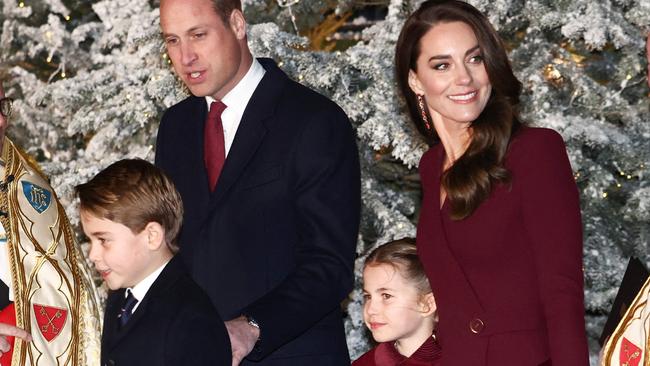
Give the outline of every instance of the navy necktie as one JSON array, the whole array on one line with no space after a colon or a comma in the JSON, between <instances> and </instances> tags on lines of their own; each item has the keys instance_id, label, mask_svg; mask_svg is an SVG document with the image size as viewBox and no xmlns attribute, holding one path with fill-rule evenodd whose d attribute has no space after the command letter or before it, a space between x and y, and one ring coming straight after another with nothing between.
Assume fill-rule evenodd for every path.
<instances>
[{"instance_id":1,"label":"navy necktie","mask_svg":"<svg viewBox=\"0 0 650 366\"><path fill-rule=\"evenodd\" d=\"M118 316L119 321L121 326L124 326L128 321L132 314L134 306L139 302L133 295L131 291L127 288L127 295L121 308L120 313Z\"/></svg>"}]
</instances>

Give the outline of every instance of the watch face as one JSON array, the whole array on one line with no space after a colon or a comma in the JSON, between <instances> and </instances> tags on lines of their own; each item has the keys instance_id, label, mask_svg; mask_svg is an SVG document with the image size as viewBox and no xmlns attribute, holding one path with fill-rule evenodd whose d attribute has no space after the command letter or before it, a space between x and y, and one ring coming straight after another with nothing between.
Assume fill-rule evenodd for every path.
<instances>
[{"instance_id":1,"label":"watch face","mask_svg":"<svg viewBox=\"0 0 650 366\"><path fill-rule=\"evenodd\" d=\"M246 318L249 325L253 326L254 327L259 329L260 328L258 323L252 318L247 316Z\"/></svg>"}]
</instances>

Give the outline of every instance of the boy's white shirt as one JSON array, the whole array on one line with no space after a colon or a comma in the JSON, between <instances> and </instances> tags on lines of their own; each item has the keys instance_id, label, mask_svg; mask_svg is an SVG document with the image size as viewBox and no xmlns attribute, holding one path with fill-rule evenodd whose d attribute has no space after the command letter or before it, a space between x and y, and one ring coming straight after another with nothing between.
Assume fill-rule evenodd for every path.
<instances>
[{"instance_id":1,"label":"boy's white shirt","mask_svg":"<svg viewBox=\"0 0 650 366\"><path fill-rule=\"evenodd\" d=\"M148 291L170 260L168 260L137 284L131 288L127 288L128 291L129 289L137 301L131 312L133 314L140 304L142 299L144 298ZM125 291L125 299L127 295L127 291Z\"/></svg>"}]
</instances>

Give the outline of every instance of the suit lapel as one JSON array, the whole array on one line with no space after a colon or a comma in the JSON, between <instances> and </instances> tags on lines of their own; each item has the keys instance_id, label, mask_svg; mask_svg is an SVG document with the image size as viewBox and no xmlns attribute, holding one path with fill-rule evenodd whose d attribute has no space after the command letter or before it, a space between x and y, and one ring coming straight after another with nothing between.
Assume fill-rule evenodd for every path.
<instances>
[{"instance_id":1,"label":"suit lapel","mask_svg":"<svg viewBox=\"0 0 650 366\"><path fill-rule=\"evenodd\" d=\"M188 149L189 156L188 160L191 164L196 173L197 182L201 182L200 187L209 195L209 190L207 172L205 168L204 155L204 129L207 116L207 103L205 98L194 97L195 99L191 107L191 111L188 117L189 121L189 128L184 129L188 135L187 139L193 142L184 147Z\"/></svg>"},{"instance_id":2,"label":"suit lapel","mask_svg":"<svg viewBox=\"0 0 650 366\"><path fill-rule=\"evenodd\" d=\"M111 349L115 347L127 336L140 320L147 311L150 296L145 296L145 297L131 316L127 323L122 327L119 326L118 314L120 313L121 302L115 301L117 306L113 311L112 319L107 319L111 323L110 326L111 336L107 338L110 342L107 346ZM122 290L122 294L121 298L124 299L123 295L124 291Z\"/></svg>"},{"instance_id":3,"label":"suit lapel","mask_svg":"<svg viewBox=\"0 0 650 366\"><path fill-rule=\"evenodd\" d=\"M125 326L120 328L118 319L117 317L124 299L124 289L119 290L114 297L110 304L107 304L107 313L111 316L106 318L109 323L105 325L105 339L109 342L105 345L110 349L114 348L139 324L146 313L155 318L157 302L156 298L165 295L167 291L174 283L183 272L181 259L178 257L173 257L169 262L152 285Z\"/></svg>"},{"instance_id":4,"label":"suit lapel","mask_svg":"<svg viewBox=\"0 0 650 366\"><path fill-rule=\"evenodd\" d=\"M287 80L286 76L271 60L259 59L266 71L252 96L244 112L226 161L210 201L210 209L224 197L238 179L253 156L266 135L268 126L266 122L273 114L282 90Z\"/></svg>"},{"instance_id":5,"label":"suit lapel","mask_svg":"<svg viewBox=\"0 0 650 366\"><path fill-rule=\"evenodd\" d=\"M475 317L483 313L483 309L459 262L453 253L446 235L445 226L443 222L443 214L444 210L440 208L440 193L442 169L442 165L444 158L444 149L440 146L437 162L435 179L432 192L433 194L433 202L431 203L433 207L431 221L436 242L440 244L435 246L436 251L436 255L447 260L440 261L445 267L445 273L455 280L449 281L466 295L460 297L464 303L462 308L471 313L470 316Z\"/></svg>"}]
</instances>

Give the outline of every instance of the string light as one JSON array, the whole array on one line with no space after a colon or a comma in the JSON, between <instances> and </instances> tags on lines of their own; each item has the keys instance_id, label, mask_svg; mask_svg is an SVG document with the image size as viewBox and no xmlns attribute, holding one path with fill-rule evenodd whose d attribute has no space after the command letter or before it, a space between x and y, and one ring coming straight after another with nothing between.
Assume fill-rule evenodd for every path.
<instances>
[{"instance_id":1,"label":"string light","mask_svg":"<svg viewBox=\"0 0 650 366\"><path fill-rule=\"evenodd\" d=\"M608 193L607 192L603 192L602 195L602 196L605 200L608 196Z\"/></svg>"},{"instance_id":2,"label":"string light","mask_svg":"<svg viewBox=\"0 0 650 366\"><path fill-rule=\"evenodd\" d=\"M20 1L22 2L19 2L18 6L21 8L24 8L25 5L24 2Z\"/></svg>"},{"instance_id":3,"label":"string light","mask_svg":"<svg viewBox=\"0 0 650 366\"><path fill-rule=\"evenodd\" d=\"M299 0L277 0L277 3L279 7L283 8L287 8L289 13L292 24L296 34L300 34L296 23L296 18L293 12L292 7L292 6L297 4L301 1Z\"/></svg>"}]
</instances>

